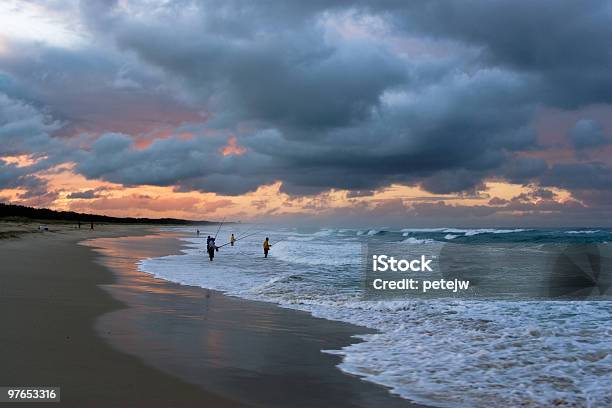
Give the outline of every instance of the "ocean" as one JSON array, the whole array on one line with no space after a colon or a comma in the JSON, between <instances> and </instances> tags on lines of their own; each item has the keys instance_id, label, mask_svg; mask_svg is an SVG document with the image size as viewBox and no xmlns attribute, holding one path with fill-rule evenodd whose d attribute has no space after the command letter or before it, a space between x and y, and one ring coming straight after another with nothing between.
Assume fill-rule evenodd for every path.
<instances>
[{"instance_id":1,"label":"ocean","mask_svg":"<svg viewBox=\"0 0 612 408\"><path fill-rule=\"evenodd\" d=\"M234 247L224 245L211 263L205 253L206 235L215 235L216 227L199 227L203 235L195 236L197 226L167 228L184 234L183 240L187 247L183 254L141 260L139 270L169 281L221 291L231 296L274 303L284 307L306 311L317 317L351 323L376 329L378 333L360 336L362 341L339 350L322 350L342 357L341 370L385 386L402 397L417 402L442 407L488 407L493 405L530 407L561 406L599 407L612 405L612 301L591 299L544 301L540 299L460 299L454 298L369 300L363 296L362 250L366 243L398 243L416 248L435 248L452 243L487 245L505 244L531 248L535 245L598 245L605 248L612 239L612 229L470 229L448 228L414 229L322 229L314 231L291 228L264 228L243 225L222 228L216 245L224 244L229 238L229 228L239 237L260 230L257 234L240 240ZM264 236L269 236L273 246L268 259L264 259L261 246ZM512 273L513 282L521 283L520 262ZM494 265L487 273L501 273Z\"/></svg>"}]
</instances>

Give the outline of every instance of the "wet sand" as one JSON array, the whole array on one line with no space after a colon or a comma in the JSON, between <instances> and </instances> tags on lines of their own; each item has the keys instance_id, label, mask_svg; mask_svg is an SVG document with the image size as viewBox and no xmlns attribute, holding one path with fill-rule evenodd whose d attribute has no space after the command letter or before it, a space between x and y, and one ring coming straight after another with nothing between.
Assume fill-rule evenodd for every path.
<instances>
[{"instance_id":1,"label":"wet sand","mask_svg":"<svg viewBox=\"0 0 612 408\"><path fill-rule=\"evenodd\" d=\"M148 231L141 227L101 227L94 231L73 231L39 234L0 242L0 316L2 323L0 360L4 363L0 375L0 385L61 385L62 406L171 406L348 407L414 407L409 402L389 393L385 388L342 373L336 366L340 360L338 356L322 353L325 349L337 349L356 341L352 335L368 332L361 327L314 318L307 314L269 304L232 298L213 291L166 282L137 271L135 260L179 252L180 244L171 234L141 238ZM79 245L74 245L85 238L122 235L132 237L89 240Z\"/></svg>"},{"instance_id":2,"label":"wet sand","mask_svg":"<svg viewBox=\"0 0 612 408\"><path fill-rule=\"evenodd\" d=\"M22 233L18 238L0 240L0 386L61 386L61 404L50 404L54 406L79 407L187 407L199 406L238 407L245 406L150 367L138 358L117 351L95 332L94 323L97 317L125 306L97 285L113 282L113 276L107 269L94 262L96 255L93 251L76 243L91 236L113 236L146 233L143 227L129 227L97 226L95 232L88 229L73 230L71 226L53 226L52 232L38 233ZM40 403L17 403L18 407L41 406Z\"/></svg>"}]
</instances>

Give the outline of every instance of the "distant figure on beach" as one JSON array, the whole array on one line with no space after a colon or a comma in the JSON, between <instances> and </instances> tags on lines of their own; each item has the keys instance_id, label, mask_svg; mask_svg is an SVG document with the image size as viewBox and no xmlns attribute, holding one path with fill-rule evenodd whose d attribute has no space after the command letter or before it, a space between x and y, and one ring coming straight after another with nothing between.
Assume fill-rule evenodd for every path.
<instances>
[{"instance_id":1,"label":"distant figure on beach","mask_svg":"<svg viewBox=\"0 0 612 408\"><path fill-rule=\"evenodd\" d=\"M82 222L78 221L78 229L81 229L81 223Z\"/></svg>"},{"instance_id":2,"label":"distant figure on beach","mask_svg":"<svg viewBox=\"0 0 612 408\"><path fill-rule=\"evenodd\" d=\"M235 238L233 233L232 232L230 239L230 245L233 246L234 246L235 241L236 243L236 238Z\"/></svg>"},{"instance_id":3,"label":"distant figure on beach","mask_svg":"<svg viewBox=\"0 0 612 408\"><path fill-rule=\"evenodd\" d=\"M90 227L92 231L94 228L94 224L95 223L91 222L91 226Z\"/></svg>"},{"instance_id":4,"label":"distant figure on beach","mask_svg":"<svg viewBox=\"0 0 612 408\"><path fill-rule=\"evenodd\" d=\"M201 235L200 234L200 232L198 228L196 231L197 232L197 236Z\"/></svg>"},{"instance_id":5,"label":"distant figure on beach","mask_svg":"<svg viewBox=\"0 0 612 408\"><path fill-rule=\"evenodd\" d=\"M270 250L271 246L270 242L269 244L269 239L270 238L266 237L264 243L263 242L264 257L267 258L269 250Z\"/></svg>"},{"instance_id":6,"label":"distant figure on beach","mask_svg":"<svg viewBox=\"0 0 612 408\"><path fill-rule=\"evenodd\" d=\"M215 253L216 250L217 252L219 248L215 245L215 238L211 238L209 237L207 244L207 251L211 262L212 261L213 261Z\"/></svg>"}]
</instances>

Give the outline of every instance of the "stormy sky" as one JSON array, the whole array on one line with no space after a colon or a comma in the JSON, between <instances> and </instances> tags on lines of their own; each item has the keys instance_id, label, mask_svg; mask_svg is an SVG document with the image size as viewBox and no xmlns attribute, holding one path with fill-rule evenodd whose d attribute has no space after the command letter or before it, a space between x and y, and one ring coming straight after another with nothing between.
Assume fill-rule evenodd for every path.
<instances>
[{"instance_id":1,"label":"stormy sky","mask_svg":"<svg viewBox=\"0 0 612 408\"><path fill-rule=\"evenodd\" d=\"M449 219L461 224L503 225L609 225L612 205L612 1L317 1L272 1L50 0L46 1L7 1L0 4L0 201L123 215L177 215L191 218L303 216L328 220L371 217L389 222L431 223Z\"/></svg>"}]
</instances>

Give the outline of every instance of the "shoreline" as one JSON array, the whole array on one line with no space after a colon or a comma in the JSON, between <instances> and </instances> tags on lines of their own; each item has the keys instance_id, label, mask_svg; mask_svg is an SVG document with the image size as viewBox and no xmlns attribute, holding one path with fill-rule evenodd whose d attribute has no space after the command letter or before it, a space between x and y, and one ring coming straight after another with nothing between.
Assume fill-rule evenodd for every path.
<instances>
[{"instance_id":1,"label":"shoreline","mask_svg":"<svg viewBox=\"0 0 612 408\"><path fill-rule=\"evenodd\" d=\"M97 320L96 327L99 333L116 348L128 354L134 355L156 368L224 396L231 396L244 403L268 407L305 406L366 407L382 405L392 407L421 407L390 392L387 388L342 371L337 367L342 357L321 350L335 350L361 341L354 335L370 333L374 330L350 324L313 317L310 313L284 308L271 303L248 300L225 295L221 292L159 279L137 269L136 261L143 258L177 254L186 246L177 239L179 234L159 233L143 240L130 238L111 240L92 240L86 243L102 255L102 259L117 277L117 282L103 287L115 297L128 304L129 308L106 314Z\"/></svg>"},{"instance_id":2,"label":"shoreline","mask_svg":"<svg viewBox=\"0 0 612 408\"><path fill-rule=\"evenodd\" d=\"M412 407L419 406L388 392L386 388L342 372L336 367L341 357L320 352L359 342L352 336L365 331L356 326L315 318L306 313L282 308L271 304L228 297L219 292L162 281L140 271L133 275L125 275L107 262L121 260L121 255L107 257L82 242L112 237L109 242L131 241L127 259L142 251L148 239L137 238L154 233L155 226L101 226L95 231L74 230L25 235L20 238L0 241L2 318L5 328L0 337L4 345L0 357L5 364L0 377L0 385L56 385L62 387L62 406L184 406L205 405L219 407L260 406L367 406Z\"/></svg>"}]
</instances>

